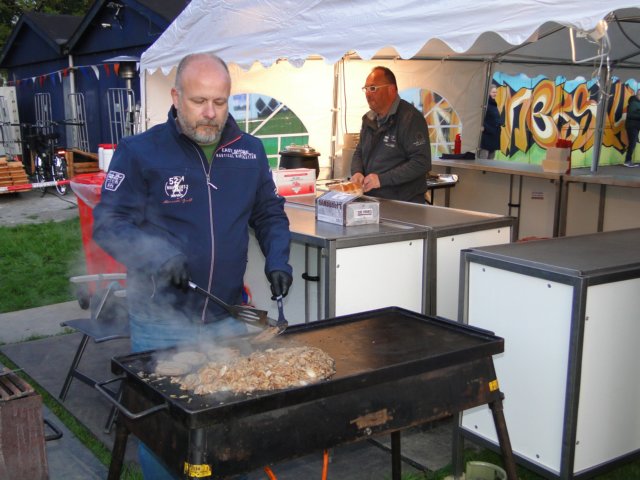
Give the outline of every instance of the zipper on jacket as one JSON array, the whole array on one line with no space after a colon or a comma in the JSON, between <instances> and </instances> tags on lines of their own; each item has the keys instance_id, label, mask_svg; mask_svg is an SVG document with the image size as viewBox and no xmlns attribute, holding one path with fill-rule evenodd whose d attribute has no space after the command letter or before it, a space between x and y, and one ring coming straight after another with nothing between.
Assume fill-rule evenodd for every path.
<instances>
[{"instance_id":1,"label":"zipper on jacket","mask_svg":"<svg viewBox=\"0 0 640 480\"><path fill-rule=\"evenodd\" d=\"M210 175L217 152L221 149L235 142L241 138L241 134L223 145L218 145L212 156L211 164L205 157L203 160L202 150L195 142L191 141L190 142L197 154L201 162L207 185L211 187L215 190L218 190L217 186L211 183ZM207 187L209 210L211 249L211 259L210 268L207 285L207 290L211 291L213 280L213 276L215 260L215 237L213 227L213 210L211 190ZM201 322L205 324L208 304L210 300L206 298L201 315ZM207 164L209 164L209 169L205 168Z\"/></svg>"}]
</instances>

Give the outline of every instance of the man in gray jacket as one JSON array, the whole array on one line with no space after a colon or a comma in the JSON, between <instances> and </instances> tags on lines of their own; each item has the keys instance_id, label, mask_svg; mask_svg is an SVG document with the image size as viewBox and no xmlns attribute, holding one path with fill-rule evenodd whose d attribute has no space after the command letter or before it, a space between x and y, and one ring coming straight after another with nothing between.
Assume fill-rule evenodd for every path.
<instances>
[{"instance_id":1,"label":"man in gray jacket","mask_svg":"<svg viewBox=\"0 0 640 480\"><path fill-rule=\"evenodd\" d=\"M395 76L389 68L379 66L374 68L368 76L363 89L371 110L363 116L359 142L353 155L351 167L351 181L362 186L364 192L371 196L420 203L425 203L425 193L427 189L426 177L431 167L431 151L426 121L420 112L412 105L399 97Z\"/></svg>"}]
</instances>

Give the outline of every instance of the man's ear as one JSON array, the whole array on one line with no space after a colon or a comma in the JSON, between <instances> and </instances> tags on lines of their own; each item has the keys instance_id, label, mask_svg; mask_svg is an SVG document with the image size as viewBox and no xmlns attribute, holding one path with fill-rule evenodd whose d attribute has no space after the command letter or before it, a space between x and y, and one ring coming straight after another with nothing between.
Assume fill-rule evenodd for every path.
<instances>
[{"instance_id":1,"label":"man's ear","mask_svg":"<svg viewBox=\"0 0 640 480\"><path fill-rule=\"evenodd\" d=\"M176 108L178 108L179 97L179 93L175 87L171 89L171 94L173 105Z\"/></svg>"}]
</instances>

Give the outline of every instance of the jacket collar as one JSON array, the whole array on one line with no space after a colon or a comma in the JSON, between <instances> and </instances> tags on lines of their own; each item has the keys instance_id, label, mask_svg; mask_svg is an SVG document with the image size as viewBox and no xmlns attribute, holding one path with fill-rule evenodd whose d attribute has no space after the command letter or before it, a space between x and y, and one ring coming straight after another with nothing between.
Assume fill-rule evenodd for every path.
<instances>
[{"instance_id":1,"label":"jacket collar","mask_svg":"<svg viewBox=\"0 0 640 480\"><path fill-rule=\"evenodd\" d=\"M389 122L389 120L395 116L399 107L401 100L399 94L395 99L390 108L386 116L379 118L377 114L373 110L369 110L365 115L365 116L370 127L375 129Z\"/></svg>"}]
</instances>

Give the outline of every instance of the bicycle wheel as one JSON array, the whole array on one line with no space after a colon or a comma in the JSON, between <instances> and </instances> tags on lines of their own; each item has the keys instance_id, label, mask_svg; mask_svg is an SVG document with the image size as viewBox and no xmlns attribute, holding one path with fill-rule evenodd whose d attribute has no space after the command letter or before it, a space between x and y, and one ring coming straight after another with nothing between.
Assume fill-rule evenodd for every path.
<instances>
[{"instance_id":1,"label":"bicycle wheel","mask_svg":"<svg viewBox=\"0 0 640 480\"><path fill-rule=\"evenodd\" d=\"M51 166L52 172L52 179L56 181L61 181L67 179L67 166L66 159L56 154L53 158ZM61 195L65 195L68 190L68 185L64 184L65 185L56 185L56 191Z\"/></svg>"},{"instance_id":2,"label":"bicycle wheel","mask_svg":"<svg viewBox=\"0 0 640 480\"><path fill-rule=\"evenodd\" d=\"M36 183L41 183L47 181L45 171L45 163L43 159L40 155L36 155L34 161L34 175ZM42 197L46 192L46 187L42 187L35 189L41 191Z\"/></svg>"}]
</instances>

